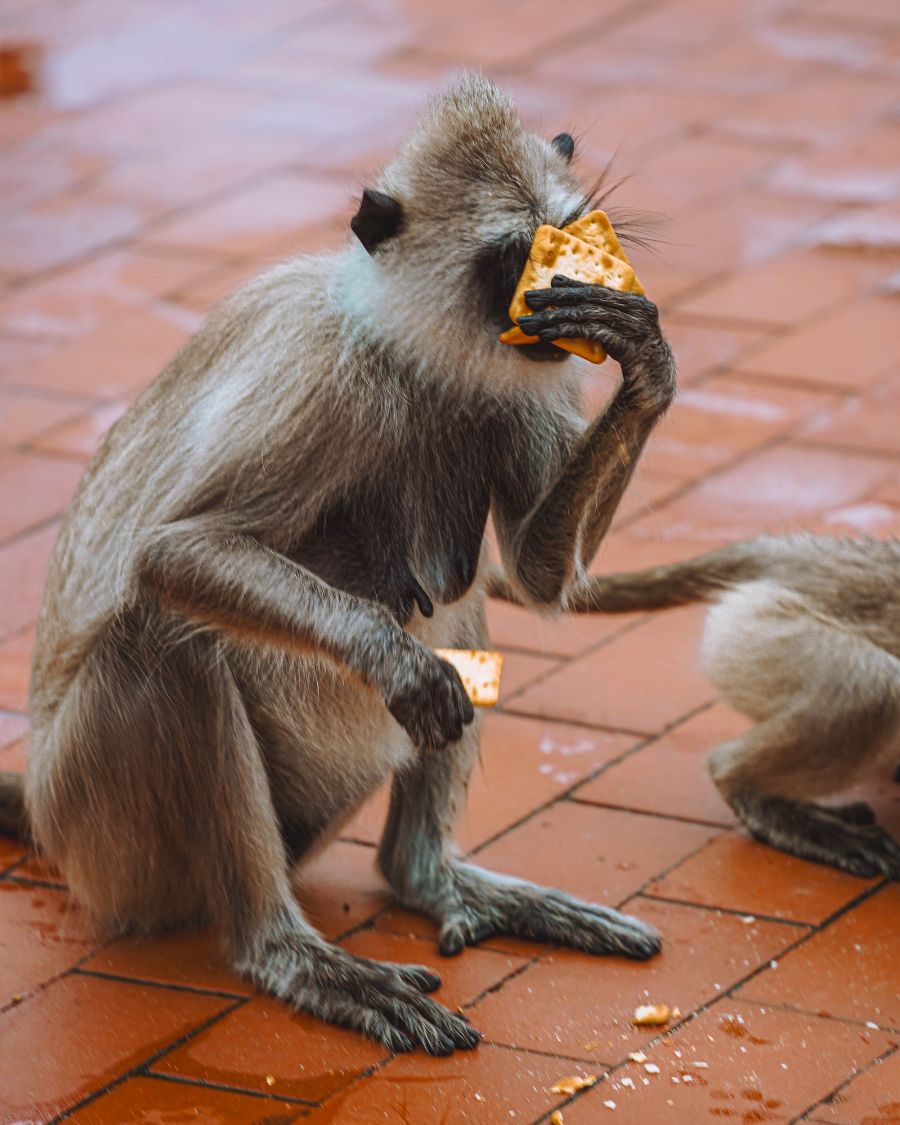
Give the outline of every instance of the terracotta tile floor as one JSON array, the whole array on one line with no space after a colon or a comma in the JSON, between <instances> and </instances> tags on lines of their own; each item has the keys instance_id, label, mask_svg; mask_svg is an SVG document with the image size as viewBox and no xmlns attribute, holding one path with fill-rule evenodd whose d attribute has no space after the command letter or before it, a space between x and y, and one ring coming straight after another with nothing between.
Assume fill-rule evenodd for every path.
<instances>
[{"instance_id":1,"label":"terracotta tile floor","mask_svg":"<svg viewBox=\"0 0 900 1125\"><path fill-rule=\"evenodd\" d=\"M185 4L75 0L64 5L8 3L0 7L0 45L40 46L35 92L0 103L0 768L22 769L27 751L26 681L45 568L62 510L103 434L220 297L283 256L340 243L360 185L403 135L427 92L462 64L480 66L514 92L526 117L548 133L575 129L586 179L618 149L622 203L665 213L658 254L635 251L636 270L663 307L682 372L683 395L656 436L595 568L628 568L666 561L760 530L803 526L840 534L900 532L900 9L894 0L579 0L556 6L525 0L506 11L479 0L190 0ZM664 953L643 965L497 939L452 961L437 957L433 925L396 907L372 862L387 800L378 793L297 880L298 893L322 932L364 956L435 964L445 979L438 998L466 1011L487 1038L475 1055L389 1057L383 1049L258 997L227 969L208 934L102 944L52 869L0 838L0 1122L326 1122L542 1122L562 1106L565 1122L737 1121L900 1122L900 893L768 850L743 834L705 776L705 750L745 727L696 669L699 611L547 622L498 603L489 612L494 639L509 655L501 709L486 718L482 759L458 833L461 845L498 869L552 883L647 918L665 935ZM650 999L678 1005L685 1019L661 1035L631 1027L633 1006ZM886 825L900 832L900 787L887 781L866 791ZM571 1105L548 1089L568 1073L598 1077ZM610 394L612 372L585 372L592 409Z\"/></svg>"}]
</instances>

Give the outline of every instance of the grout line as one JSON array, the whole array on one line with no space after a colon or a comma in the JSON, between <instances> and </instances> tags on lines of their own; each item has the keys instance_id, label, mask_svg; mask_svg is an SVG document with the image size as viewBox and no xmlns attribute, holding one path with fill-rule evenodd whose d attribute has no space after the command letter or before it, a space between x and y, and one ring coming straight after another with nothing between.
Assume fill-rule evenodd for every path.
<instances>
[{"instance_id":1,"label":"grout line","mask_svg":"<svg viewBox=\"0 0 900 1125\"><path fill-rule=\"evenodd\" d=\"M687 908L736 917L743 919L752 916L755 921L787 926L805 930L811 929L814 924L790 919L711 904L695 902L662 895L639 892L631 898L624 901L629 904L639 899L648 902L659 902Z\"/></svg>"},{"instance_id":2,"label":"grout line","mask_svg":"<svg viewBox=\"0 0 900 1125\"><path fill-rule=\"evenodd\" d=\"M221 989L161 981L143 977L132 977L113 972L95 969L83 968L83 962L71 969L71 975L82 976L110 980L120 983L132 984L165 990L204 996L211 996L229 1000L244 1000L252 998L243 993L236 993ZM97 950L89 956L95 956L102 950Z\"/></svg>"},{"instance_id":3,"label":"grout line","mask_svg":"<svg viewBox=\"0 0 900 1125\"><path fill-rule=\"evenodd\" d=\"M234 1086L206 1079L194 1078L182 1075L168 1074L147 1069L144 1073L140 1073L134 1077L139 1077L191 1087L239 1094L257 1098L264 1101L275 1100L306 1108L313 1108L320 1104L288 1095L264 1092L245 1087ZM273 1118L256 1118L258 1122L276 1122L281 1119Z\"/></svg>"},{"instance_id":4,"label":"grout line","mask_svg":"<svg viewBox=\"0 0 900 1125\"><path fill-rule=\"evenodd\" d=\"M736 826L734 822L724 823L719 821L705 820L700 818L674 814L638 807L591 799L579 796L577 792L570 797L572 802L592 807L618 811L623 811L638 815L657 817L664 820L706 827L728 830Z\"/></svg>"},{"instance_id":5,"label":"grout line","mask_svg":"<svg viewBox=\"0 0 900 1125\"><path fill-rule=\"evenodd\" d=\"M791 1125L807 1119L819 1109L827 1109L832 1106L834 1098L861 1076L886 1061L898 1052L900 1048L895 1044L879 1056L871 1060L869 1064L856 1071L821 1099L798 1116L792 1119ZM868 1119L876 1123L877 1119L873 1117ZM889 1119L884 1118L886 1125Z\"/></svg>"},{"instance_id":6,"label":"grout line","mask_svg":"<svg viewBox=\"0 0 900 1125\"><path fill-rule=\"evenodd\" d=\"M66 1109L48 1121L45 1125L55 1125L69 1117L75 1112L94 1102L132 1077L138 1076L166 1054L181 1047L192 1039L247 1003L249 998L244 998L210 1017L130 1069L121 1073L102 1087L92 1091L82 1100Z\"/></svg>"}]
</instances>

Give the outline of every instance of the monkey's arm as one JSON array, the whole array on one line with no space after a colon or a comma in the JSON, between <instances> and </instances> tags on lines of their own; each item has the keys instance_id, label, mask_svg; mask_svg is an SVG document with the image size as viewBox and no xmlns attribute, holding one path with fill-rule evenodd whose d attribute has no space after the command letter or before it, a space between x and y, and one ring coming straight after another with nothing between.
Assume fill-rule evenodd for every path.
<instances>
[{"instance_id":1,"label":"monkey's arm","mask_svg":"<svg viewBox=\"0 0 900 1125\"><path fill-rule=\"evenodd\" d=\"M201 519L188 519L162 527L139 558L137 582L166 606L222 631L238 643L267 644L293 651L319 651L348 668L381 694L391 712L421 748L439 748L461 736L463 725L473 720L474 712L456 671L401 628L387 610L374 602L335 589L304 568L245 534L216 531Z\"/></svg>"},{"instance_id":2,"label":"monkey's arm","mask_svg":"<svg viewBox=\"0 0 900 1125\"><path fill-rule=\"evenodd\" d=\"M556 276L551 289L527 292L525 296L530 307L541 311L518 320L522 328L548 342L559 338L586 338L598 341L621 366L623 380L607 410L593 421L574 444L555 479L511 537L514 577L532 600L545 604L559 603L578 566L587 566L609 527L649 435L673 399L676 379L675 360L660 328L656 306L642 296L578 283Z\"/></svg>"}]
</instances>

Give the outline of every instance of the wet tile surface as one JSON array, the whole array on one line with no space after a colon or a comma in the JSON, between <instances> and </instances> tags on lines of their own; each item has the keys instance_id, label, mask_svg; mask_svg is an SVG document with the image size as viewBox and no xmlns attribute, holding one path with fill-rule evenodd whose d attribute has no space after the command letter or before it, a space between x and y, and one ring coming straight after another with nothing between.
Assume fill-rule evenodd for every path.
<instances>
[{"instance_id":1,"label":"wet tile surface","mask_svg":"<svg viewBox=\"0 0 900 1125\"><path fill-rule=\"evenodd\" d=\"M486 4L407 0L388 9L327 0L115 5L104 0L77 0L64 6L8 5L0 17L0 43L40 45L33 92L1 102L0 131L0 770L24 771L28 752L27 679L47 563L67 501L107 431L220 300L278 261L343 245L358 194L407 133L427 95L464 64L483 68L512 91L526 119L550 137L565 127L577 135L577 174L592 182L615 154L613 177L626 177L610 202L639 216L629 254L661 314L679 362L681 395L654 434L591 573L656 567L762 531L805 529L836 535L899 535L900 151L896 119L900 21L894 0L635 0L605 5L575 0L553 13L527 0L511 16ZM0 837L0 1121L44 1121L73 1106L77 1122L424 1121L536 1122L564 1101L547 1090L562 1075L623 1066L564 1110L566 1122L674 1120L886 1122L898 1118L897 890L791 858L748 838L707 777L706 754L749 724L722 702L699 668L702 606L645 614L544 617L493 601L487 608L492 643L508 655L500 710L484 717L482 746L455 838L476 863L637 913L661 929L664 953L644 964L564 952L498 934L454 960L437 955L435 923L401 908L374 863L389 798L382 787L295 879L296 896L322 934L367 957L433 964L443 977L440 1000L466 1006L489 1040L474 1056L389 1058L381 1048L278 1007L233 972L210 933L100 944L68 897L64 875L8 837ZM641 1000L663 1000L699 1016L653 1045L629 1018ZM885 775L854 789L900 835L900 788ZM618 383L611 363L583 372L587 411L600 411ZM625 1057L642 1044L661 1070L654 1077ZM710 1067L686 1073L685 1060L701 1054Z\"/></svg>"}]
</instances>

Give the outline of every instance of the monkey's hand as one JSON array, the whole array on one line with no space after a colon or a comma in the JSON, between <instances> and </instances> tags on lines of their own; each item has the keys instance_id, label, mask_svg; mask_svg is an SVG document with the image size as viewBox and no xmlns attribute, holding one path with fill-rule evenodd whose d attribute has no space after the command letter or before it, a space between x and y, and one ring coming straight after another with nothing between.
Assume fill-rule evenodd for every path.
<instances>
[{"instance_id":1,"label":"monkey's hand","mask_svg":"<svg viewBox=\"0 0 900 1125\"><path fill-rule=\"evenodd\" d=\"M413 641L392 668L385 698L389 710L396 720L406 729L415 745L424 750L438 750L462 737L463 727L473 721L475 713L456 668Z\"/></svg>"},{"instance_id":2,"label":"monkey's hand","mask_svg":"<svg viewBox=\"0 0 900 1125\"><path fill-rule=\"evenodd\" d=\"M660 327L657 307L644 296L571 280L563 275L554 275L550 288L525 292L525 301L535 312L518 320L519 326L530 335L537 335L541 341L551 342L557 339L580 338L597 342L620 364L626 384L648 399L647 405L666 409L674 395L676 368L672 353Z\"/></svg>"}]
</instances>

